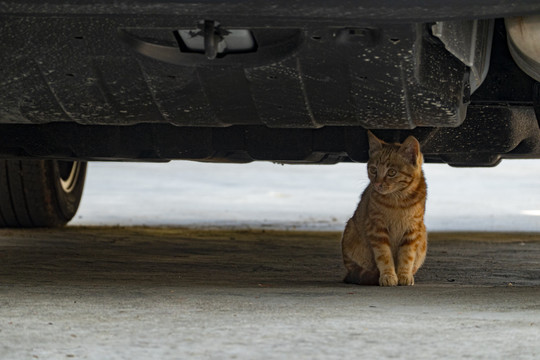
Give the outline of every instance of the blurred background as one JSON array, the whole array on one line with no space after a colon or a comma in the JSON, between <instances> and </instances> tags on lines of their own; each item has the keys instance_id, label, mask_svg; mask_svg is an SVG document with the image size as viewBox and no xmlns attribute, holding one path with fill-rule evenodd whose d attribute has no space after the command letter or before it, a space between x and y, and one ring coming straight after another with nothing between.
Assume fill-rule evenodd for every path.
<instances>
[{"instance_id":1,"label":"blurred background","mask_svg":"<svg viewBox=\"0 0 540 360\"><path fill-rule=\"evenodd\" d=\"M260 162L245 164L211 164L183 161L176 161L168 163L90 163L82 203L71 225L122 225L180 226L325 230L341 231L356 207L361 193L368 183L365 164L311 165L283 165ZM454 168L441 164L425 164L424 169L428 185L428 196L426 222L429 231L540 231L540 160L507 160L493 168Z\"/></svg>"}]
</instances>

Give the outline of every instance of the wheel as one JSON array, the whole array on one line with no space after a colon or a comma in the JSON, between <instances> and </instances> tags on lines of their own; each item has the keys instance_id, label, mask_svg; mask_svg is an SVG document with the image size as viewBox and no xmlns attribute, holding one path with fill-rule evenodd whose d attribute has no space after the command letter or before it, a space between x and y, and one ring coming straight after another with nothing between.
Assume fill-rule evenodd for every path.
<instances>
[{"instance_id":1,"label":"wheel","mask_svg":"<svg viewBox=\"0 0 540 360\"><path fill-rule=\"evenodd\" d=\"M0 160L0 227L21 227L25 228L42 227L58 227L67 224L74 216L78 208L82 195L86 173L87 163L78 161L36 160Z\"/></svg>"}]
</instances>

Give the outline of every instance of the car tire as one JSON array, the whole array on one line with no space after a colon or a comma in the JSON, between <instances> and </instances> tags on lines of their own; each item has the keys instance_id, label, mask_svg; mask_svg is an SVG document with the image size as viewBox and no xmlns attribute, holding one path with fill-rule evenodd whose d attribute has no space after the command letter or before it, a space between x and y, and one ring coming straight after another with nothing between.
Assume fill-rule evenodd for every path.
<instances>
[{"instance_id":1,"label":"car tire","mask_svg":"<svg viewBox=\"0 0 540 360\"><path fill-rule=\"evenodd\" d=\"M82 195L86 173L87 163L78 161L36 160L0 160L0 227L20 227L24 228L47 227L56 227L63 226L71 220L77 211Z\"/></svg>"}]
</instances>

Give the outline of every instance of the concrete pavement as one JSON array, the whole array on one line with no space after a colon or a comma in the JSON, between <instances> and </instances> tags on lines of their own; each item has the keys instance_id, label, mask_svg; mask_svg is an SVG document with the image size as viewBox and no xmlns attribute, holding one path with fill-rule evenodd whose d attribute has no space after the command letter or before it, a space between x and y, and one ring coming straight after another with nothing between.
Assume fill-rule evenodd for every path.
<instances>
[{"instance_id":1,"label":"concrete pavement","mask_svg":"<svg viewBox=\"0 0 540 360\"><path fill-rule=\"evenodd\" d=\"M113 227L74 227L58 230L0 230L0 359L329 359L358 358L438 359L449 358L500 359L534 359L540 357L540 234L499 234L431 233L427 262L417 276L415 286L394 288L362 287L340 283L343 273L339 249L339 232L305 232L229 230L203 231L179 228Z\"/></svg>"},{"instance_id":2,"label":"concrete pavement","mask_svg":"<svg viewBox=\"0 0 540 360\"><path fill-rule=\"evenodd\" d=\"M263 162L244 164L211 164L181 161L163 164L143 163L90 163L82 203L72 225L111 225L188 226L192 227L223 226L264 228L342 231L346 222L356 208L361 193L368 183L365 164L346 163L324 166L296 165L279 165ZM424 168L428 185L426 224L429 231L540 231L540 163L536 160L504 161L496 168L454 168L441 164L426 164Z\"/></svg>"}]
</instances>

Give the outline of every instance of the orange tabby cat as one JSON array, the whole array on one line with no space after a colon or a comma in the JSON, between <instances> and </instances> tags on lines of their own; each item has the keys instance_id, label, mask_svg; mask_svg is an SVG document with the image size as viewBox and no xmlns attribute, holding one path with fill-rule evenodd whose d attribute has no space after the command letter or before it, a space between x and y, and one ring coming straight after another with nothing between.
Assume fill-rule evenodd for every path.
<instances>
[{"instance_id":1,"label":"orange tabby cat","mask_svg":"<svg viewBox=\"0 0 540 360\"><path fill-rule=\"evenodd\" d=\"M426 182L422 170L423 157L420 151L420 143L411 135L401 144L390 144L380 140L369 131L369 160L367 164L370 183L364 191L359 204L351 219L347 222L342 239L342 249L344 264L348 272L344 280L347 283L388 286L407 285L414 285L414 275L423 263L426 255L427 245L427 237L424 221L425 204L427 192Z\"/></svg>"}]
</instances>

